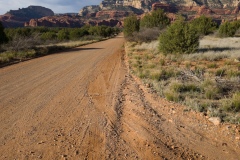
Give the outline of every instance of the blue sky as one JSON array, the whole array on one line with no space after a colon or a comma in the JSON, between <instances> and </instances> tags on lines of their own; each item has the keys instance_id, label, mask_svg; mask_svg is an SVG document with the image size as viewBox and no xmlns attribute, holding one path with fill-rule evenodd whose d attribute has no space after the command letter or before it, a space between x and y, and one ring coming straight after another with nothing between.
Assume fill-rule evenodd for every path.
<instances>
[{"instance_id":1,"label":"blue sky","mask_svg":"<svg viewBox=\"0 0 240 160\"><path fill-rule=\"evenodd\" d=\"M74 12L78 13L81 8L87 5L96 5L100 4L101 0L60 0L19 0L0 0L0 15L5 14L7 11L12 10L16 10L19 8L25 8L31 5L37 5L52 9L54 12L55 13L70 13Z\"/></svg>"}]
</instances>

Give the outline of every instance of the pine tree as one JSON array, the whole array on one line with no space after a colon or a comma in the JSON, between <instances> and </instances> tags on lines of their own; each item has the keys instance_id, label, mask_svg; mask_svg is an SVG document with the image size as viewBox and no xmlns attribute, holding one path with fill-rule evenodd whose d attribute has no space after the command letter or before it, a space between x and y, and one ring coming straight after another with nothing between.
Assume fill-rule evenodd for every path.
<instances>
[{"instance_id":1,"label":"pine tree","mask_svg":"<svg viewBox=\"0 0 240 160\"><path fill-rule=\"evenodd\" d=\"M132 36L133 34L133 32L138 32L140 27L140 23L136 16L131 16L124 19L124 35L125 37Z\"/></svg>"},{"instance_id":2,"label":"pine tree","mask_svg":"<svg viewBox=\"0 0 240 160\"><path fill-rule=\"evenodd\" d=\"M217 22L216 24L212 19L212 18L207 17L203 15L201 16L200 17L195 19L190 23L192 26L193 27L197 30L200 35L207 35L211 33L215 30L216 30L217 26Z\"/></svg>"},{"instance_id":3,"label":"pine tree","mask_svg":"<svg viewBox=\"0 0 240 160\"><path fill-rule=\"evenodd\" d=\"M173 53L175 54L192 53L196 51L199 45L199 34L197 34L197 31L186 22L185 22L182 20L175 22L167 28L166 32L162 33L159 38L159 50L165 54Z\"/></svg>"},{"instance_id":4,"label":"pine tree","mask_svg":"<svg viewBox=\"0 0 240 160\"><path fill-rule=\"evenodd\" d=\"M160 29L162 29L166 27L166 26L170 24L170 20L166 15L163 10L159 9L155 11L154 11L150 14L145 15L141 20L140 24L141 28L152 28L156 27Z\"/></svg>"}]
</instances>

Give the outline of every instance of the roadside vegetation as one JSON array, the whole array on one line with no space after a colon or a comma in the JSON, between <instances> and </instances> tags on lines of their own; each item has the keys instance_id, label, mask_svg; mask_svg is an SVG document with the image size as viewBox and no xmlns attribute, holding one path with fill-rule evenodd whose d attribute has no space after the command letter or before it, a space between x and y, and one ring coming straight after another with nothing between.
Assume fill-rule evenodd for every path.
<instances>
[{"instance_id":1,"label":"roadside vegetation","mask_svg":"<svg viewBox=\"0 0 240 160\"><path fill-rule=\"evenodd\" d=\"M240 50L239 25L239 21L233 22L226 22L219 26L208 17L202 16L188 23L181 17L176 21L171 24L166 24L165 27L158 28L158 37L150 38L137 38L140 33L136 29L131 37L125 36L128 41L125 46L125 49L128 57L130 68L132 73L142 79L145 84L167 100L179 103L187 106L186 111L194 110L199 112L208 117L219 117L222 121L231 123L240 124ZM150 33L155 31L157 27L145 28ZM224 28L230 24L233 31ZM141 19L138 23L141 24Z\"/></svg>"},{"instance_id":2,"label":"roadside vegetation","mask_svg":"<svg viewBox=\"0 0 240 160\"><path fill-rule=\"evenodd\" d=\"M121 31L117 28L110 27L104 26L84 26L80 28L49 28L45 27L25 28L10 28L4 29L0 23L0 38L1 36L0 43L0 65L3 66L8 64L25 60L57 52L87 44L106 39L106 38L111 37L119 33Z\"/></svg>"}]
</instances>

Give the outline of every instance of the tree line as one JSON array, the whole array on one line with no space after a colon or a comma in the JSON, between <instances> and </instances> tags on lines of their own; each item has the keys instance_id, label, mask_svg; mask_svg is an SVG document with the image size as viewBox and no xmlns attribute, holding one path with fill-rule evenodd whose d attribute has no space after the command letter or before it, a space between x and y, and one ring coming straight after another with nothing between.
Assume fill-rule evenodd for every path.
<instances>
[{"instance_id":1,"label":"tree line","mask_svg":"<svg viewBox=\"0 0 240 160\"><path fill-rule=\"evenodd\" d=\"M1 38L1 43L11 41L16 37L29 37L38 34L40 39L44 41L53 40L61 41L72 40L77 40L82 38L82 37L90 35L95 36L108 37L115 34L119 33L119 29L117 28L110 27L106 26L93 26L87 25L80 28L54 28L44 27L24 28L8 28L3 30L2 24L0 30L1 37L5 37L6 38Z\"/></svg>"}]
</instances>

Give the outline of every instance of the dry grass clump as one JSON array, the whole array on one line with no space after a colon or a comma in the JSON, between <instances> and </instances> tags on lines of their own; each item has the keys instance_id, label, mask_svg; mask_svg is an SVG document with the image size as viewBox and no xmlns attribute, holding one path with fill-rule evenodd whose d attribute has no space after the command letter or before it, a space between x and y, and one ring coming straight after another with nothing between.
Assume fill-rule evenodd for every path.
<instances>
[{"instance_id":1,"label":"dry grass clump","mask_svg":"<svg viewBox=\"0 0 240 160\"><path fill-rule=\"evenodd\" d=\"M156 41L149 43L134 43L134 45L128 43L125 48L131 62L130 67L133 73L141 78L144 83L148 84L147 86L152 88L161 96L168 100L184 104L190 109L195 111L204 112L204 115L220 117L223 121L240 124L240 61L240 38L229 38L221 39L208 36L203 38L200 42L200 48L198 53L178 55L167 55L159 54L157 50L157 45Z\"/></svg>"},{"instance_id":2,"label":"dry grass clump","mask_svg":"<svg viewBox=\"0 0 240 160\"><path fill-rule=\"evenodd\" d=\"M240 39L239 37L223 38L217 38L209 36L207 36L200 40L200 44L198 52L191 54L184 55L183 58L185 60L199 60L216 61L228 58L229 59L236 60L240 60L240 56L239 52L240 48Z\"/></svg>"}]
</instances>

